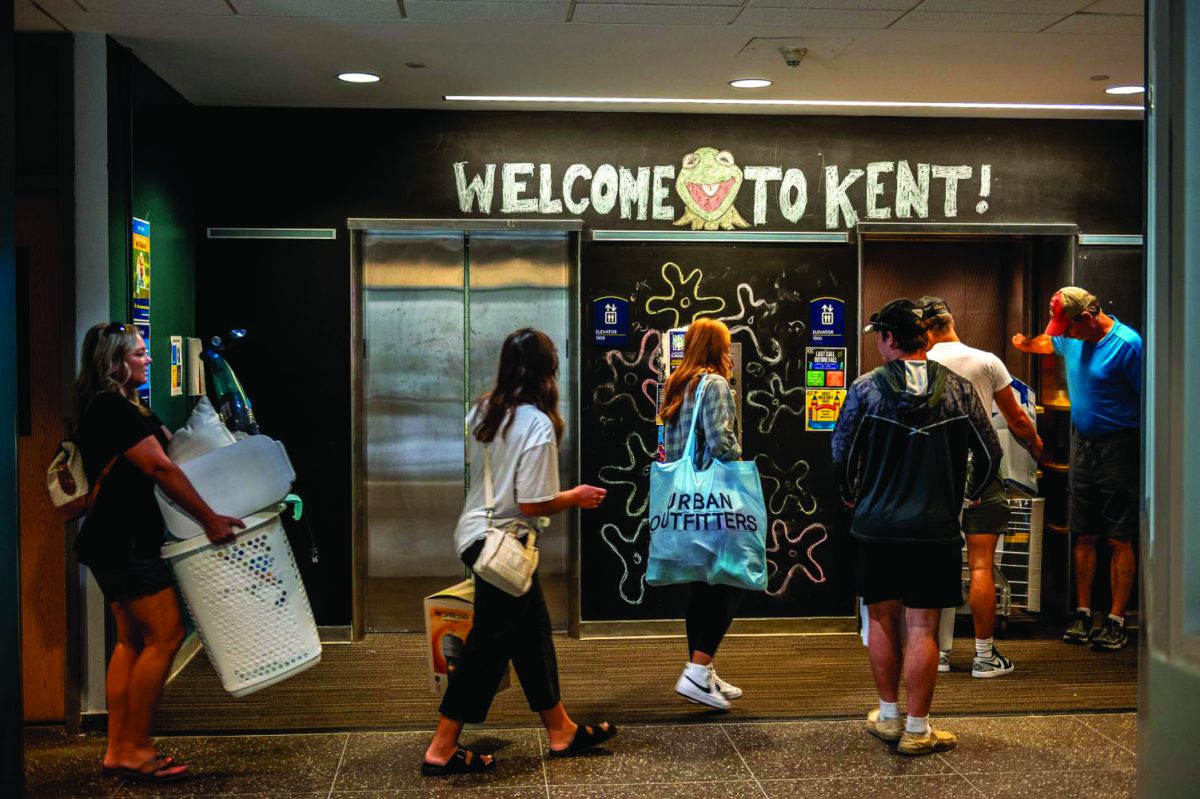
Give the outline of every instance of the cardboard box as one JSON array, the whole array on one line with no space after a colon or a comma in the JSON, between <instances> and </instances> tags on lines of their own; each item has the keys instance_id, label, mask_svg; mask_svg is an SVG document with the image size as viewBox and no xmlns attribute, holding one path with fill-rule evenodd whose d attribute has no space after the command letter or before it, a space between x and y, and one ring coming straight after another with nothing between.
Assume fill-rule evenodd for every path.
<instances>
[{"instance_id":1,"label":"cardboard box","mask_svg":"<svg viewBox=\"0 0 1200 799\"><path fill-rule=\"evenodd\" d=\"M426 648L430 670L430 688L437 693L444 693L449 678L455 669L473 623L475 586L473 581L468 579L424 599L424 612L426 635ZM511 669L507 669L497 691L503 690L511 685Z\"/></svg>"}]
</instances>

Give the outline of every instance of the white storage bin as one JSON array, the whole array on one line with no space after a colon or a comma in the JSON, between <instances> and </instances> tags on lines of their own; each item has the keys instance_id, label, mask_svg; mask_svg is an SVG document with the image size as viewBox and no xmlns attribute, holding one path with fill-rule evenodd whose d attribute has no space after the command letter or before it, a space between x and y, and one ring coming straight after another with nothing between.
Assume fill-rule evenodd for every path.
<instances>
[{"instance_id":1,"label":"white storage bin","mask_svg":"<svg viewBox=\"0 0 1200 799\"><path fill-rule=\"evenodd\" d=\"M246 529L239 531L234 542L217 548L202 536L165 545L161 554L173 569L186 604L210 660L227 691L237 698L281 681L319 663L322 651L312 610L277 510L244 518Z\"/></svg>"},{"instance_id":2,"label":"white storage bin","mask_svg":"<svg viewBox=\"0 0 1200 799\"><path fill-rule=\"evenodd\" d=\"M222 515L244 518L275 505L287 495L295 478L295 473L282 444L266 436L258 435L243 439L234 444L216 449L180 465L198 493L215 512ZM156 487L155 493L168 530L177 538L190 538L204 534L202 526Z\"/></svg>"}]
</instances>

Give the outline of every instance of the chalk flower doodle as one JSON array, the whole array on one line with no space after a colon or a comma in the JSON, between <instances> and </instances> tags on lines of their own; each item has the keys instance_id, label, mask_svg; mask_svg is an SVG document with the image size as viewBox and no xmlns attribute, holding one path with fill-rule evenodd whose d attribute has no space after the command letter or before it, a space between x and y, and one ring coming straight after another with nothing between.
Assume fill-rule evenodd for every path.
<instances>
[{"instance_id":1,"label":"chalk flower doodle","mask_svg":"<svg viewBox=\"0 0 1200 799\"><path fill-rule=\"evenodd\" d=\"M755 299L753 289L747 282L737 286L739 309L739 314L720 318L719 321L725 322L730 328L731 336L745 334L750 338L759 359L770 365L776 365L783 360L783 350L778 339L771 338L772 350L770 354L765 353L752 326L760 315L766 317L774 313L778 303Z\"/></svg>"},{"instance_id":2,"label":"chalk flower doodle","mask_svg":"<svg viewBox=\"0 0 1200 799\"><path fill-rule=\"evenodd\" d=\"M768 454L758 454L753 458L764 486L768 491L767 505L769 513L774 516L787 515L792 508L806 515L811 515L817 511L818 507L816 500L803 483L809 472L809 464L804 460L798 460L790 466L785 468L778 465Z\"/></svg>"},{"instance_id":3,"label":"chalk flower doodle","mask_svg":"<svg viewBox=\"0 0 1200 799\"><path fill-rule=\"evenodd\" d=\"M645 557L636 549L638 540L648 525L648 520L642 519L631 536L626 536L616 524L606 523L601 527L600 537L619 559L623 569L618 588L620 598L628 604L636 605L642 602L645 592ZM631 596L631 592L627 593L627 586L631 577L631 572L636 573L636 596ZM629 545L635 546L635 551L629 551ZM618 542L624 545L619 547Z\"/></svg>"},{"instance_id":4,"label":"chalk flower doodle","mask_svg":"<svg viewBox=\"0 0 1200 799\"><path fill-rule=\"evenodd\" d=\"M635 432L628 435L625 442L627 463L623 465L612 465L602 466L599 471L599 478L601 482L611 486L628 486L628 496L625 503L626 514L631 518L643 517L648 509L649 495L649 477L651 464L656 460L657 452L656 447L648 448L644 442L641 434Z\"/></svg>"},{"instance_id":5,"label":"chalk flower doodle","mask_svg":"<svg viewBox=\"0 0 1200 799\"><path fill-rule=\"evenodd\" d=\"M730 230L751 227L740 215L733 204L743 180L742 169L735 164L733 155L727 150L718 151L710 147L702 147L684 156L675 189L685 205L685 214L672 224L679 226L690 224L692 230L714 231L718 229Z\"/></svg>"},{"instance_id":6,"label":"chalk flower doodle","mask_svg":"<svg viewBox=\"0 0 1200 799\"><path fill-rule=\"evenodd\" d=\"M642 337L638 353L635 357L629 358L620 350L610 350L604 354L604 359L612 374L612 381L597 386L593 391L593 399L598 406L605 406L620 402L627 402L641 420L654 423L657 407L656 386L661 376L661 334L656 330L648 330ZM648 401L645 414L637 398L639 394Z\"/></svg>"},{"instance_id":7,"label":"chalk flower doodle","mask_svg":"<svg viewBox=\"0 0 1200 799\"><path fill-rule=\"evenodd\" d=\"M693 269L685 278L682 268L673 262L666 262L661 269L661 275L670 290L670 294L650 296L646 301L645 308L648 315L672 314L673 322L665 327L675 328L680 326L681 319L690 314L689 323L702 316L710 316L725 310L726 304L724 298L700 295L700 284L704 274L698 269Z\"/></svg>"},{"instance_id":8,"label":"chalk flower doodle","mask_svg":"<svg viewBox=\"0 0 1200 799\"><path fill-rule=\"evenodd\" d=\"M797 535L793 534L787 522L777 519L772 525L766 550L768 554L767 566L769 584L782 569L777 561L788 562L796 558L801 558L789 567L780 586L774 591L768 589L766 593L771 596L783 596L789 591L792 581L798 573L802 572L814 585L826 582L826 576L823 568L813 554L815 549L829 538L827 528L821 523L810 524ZM782 551L784 542L788 545L787 552Z\"/></svg>"},{"instance_id":9,"label":"chalk flower doodle","mask_svg":"<svg viewBox=\"0 0 1200 799\"><path fill-rule=\"evenodd\" d=\"M758 431L764 434L771 433L781 413L785 413L803 418L805 410L805 390L803 386L790 389L784 389L782 378L776 374L771 374L768 383L768 390L758 389L749 391L747 397L748 404L763 411L765 415L759 422Z\"/></svg>"}]
</instances>

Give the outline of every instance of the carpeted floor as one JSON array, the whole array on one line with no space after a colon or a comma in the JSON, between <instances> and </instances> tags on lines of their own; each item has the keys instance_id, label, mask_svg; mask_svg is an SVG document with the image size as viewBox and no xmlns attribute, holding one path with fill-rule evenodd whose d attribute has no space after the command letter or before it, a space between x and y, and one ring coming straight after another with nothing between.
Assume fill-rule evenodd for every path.
<instances>
[{"instance_id":1,"label":"carpeted floor","mask_svg":"<svg viewBox=\"0 0 1200 799\"><path fill-rule=\"evenodd\" d=\"M320 665L290 680L238 700L227 695L202 652L167 688L157 720L158 733L382 728L400 730L430 728L437 715L438 696L430 690L421 634L380 634L353 645L327 645ZM1006 640L999 645L1016 666L1014 674L989 681L970 677L973 641L960 638L952 655L952 673L940 675L934 707L935 715L1132 710L1137 704L1137 648L1132 644L1119 653L1098 653L1052 640ZM743 688L745 694L723 720L734 721L857 717L877 701L866 654L856 635L728 637L716 659L721 676ZM712 712L684 701L672 691L685 659L682 639L577 640L556 636L563 700L573 717L629 723L684 723L716 720ZM488 719L489 726L511 727L537 723L516 686L499 694Z\"/></svg>"}]
</instances>

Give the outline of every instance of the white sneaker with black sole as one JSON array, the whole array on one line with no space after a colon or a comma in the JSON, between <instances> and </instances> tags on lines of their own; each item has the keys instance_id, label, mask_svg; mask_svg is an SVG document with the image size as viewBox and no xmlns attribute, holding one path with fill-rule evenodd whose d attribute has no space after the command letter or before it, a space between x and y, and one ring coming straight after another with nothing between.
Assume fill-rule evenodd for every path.
<instances>
[{"instance_id":1,"label":"white sneaker with black sole","mask_svg":"<svg viewBox=\"0 0 1200 799\"><path fill-rule=\"evenodd\" d=\"M972 668L972 677L979 678L991 678L1005 675L1011 673L1014 669L1013 663L999 653L993 645L991 655L987 657L975 657Z\"/></svg>"},{"instance_id":2,"label":"white sneaker with black sole","mask_svg":"<svg viewBox=\"0 0 1200 799\"><path fill-rule=\"evenodd\" d=\"M676 684L675 688L676 692L691 702L704 705L721 710L730 710L730 702L721 693L714 681L708 666L698 664L688 663Z\"/></svg>"},{"instance_id":3,"label":"white sneaker with black sole","mask_svg":"<svg viewBox=\"0 0 1200 799\"><path fill-rule=\"evenodd\" d=\"M708 667L714 685L722 696L726 699L732 701L740 698L743 694L742 689L729 683L718 676L714 667L710 664Z\"/></svg>"}]
</instances>

